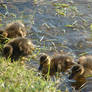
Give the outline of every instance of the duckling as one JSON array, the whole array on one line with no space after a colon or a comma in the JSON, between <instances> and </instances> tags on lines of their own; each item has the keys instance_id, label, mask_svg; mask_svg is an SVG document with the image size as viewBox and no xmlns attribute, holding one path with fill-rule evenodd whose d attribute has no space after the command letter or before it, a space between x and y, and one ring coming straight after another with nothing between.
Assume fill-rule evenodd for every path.
<instances>
[{"instance_id":1,"label":"duckling","mask_svg":"<svg viewBox=\"0 0 92 92\"><path fill-rule=\"evenodd\" d=\"M9 40L9 38L23 37L25 37L27 33L25 29L25 25L21 22L19 21L15 21L17 22L14 22L7 24L6 28L2 30L1 28L0 31L0 42L1 44L5 44L7 39ZM8 42L8 41L7 40L7 42Z\"/></svg>"},{"instance_id":2,"label":"duckling","mask_svg":"<svg viewBox=\"0 0 92 92\"><path fill-rule=\"evenodd\" d=\"M75 89L80 89L85 82L86 82L86 78L88 75L92 75L92 56L90 55L91 56L87 55L89 56L83 56L79 58L78 63L78 64L72 67L71 71L72 71L69 77L69 79L73 79L76 81L72 83L71 83L73 87L74 85Z\"/></svg>"},{"instance_id":3,"label":"duckling","mask_svg":"<svg viewBox=\"0 0 92 92\"><path fill-rule=\"evenodd\" d=\"M21 22L19 21L15 21L17 22L13 22L8 24L7 25L4 32L3 31L3 35L9 38L23 37L27 36L26 35L25 25Z\"/></svg>"},{"instance_id":4,"label":"duckling","mask_svg":"<svg viewBox=\"0 0 92 92\"><path fill-rule=\"evenodd\" d=\"M84 68L91 69L92 71L92 55L87 55L85 56L81 56L78 61L78 64L80 64L84 66Z\"/></svg>"},{"instance_id":5,"label":"duckling","mask_svg":"<svg viewBox=\"0 0 92 92\"><path fill-rule=\"evenodd\" d=\"M84 76L84 71L85 71L83 66L79 64L75 65L74 65L71 70L71 72L69 76L69 79L71 79L75 80L75 82L71 82L71 84L76 90L80 89L82 85L86 82L86 80Z\"/></svg>"},{"instance_id":6,"label":"duckling","mask_svg":"<svg viewBox=\"0 0 92 92\"><path fill-rule=\"evenodd\" d=\"M15 38L11 40L6 44L5 45L3 49L2 54L6 59L9 58L11 58L11 62L18 60L20 57L26 56L32 54L32 53L35 48L35 47L32 42L28 39L27 38L17 37L19 38Z\"/></svg>"},{"instance_id":7,"label":"duckling","mask_svg":"<svg viewBox=\"0 0 92 92\"><path fill-rule=\"evenodd\" d=\"M49 75L53 76L54 74L55 76L56 72L60 72L58 73L62 72L66 72L69 68L73 67L71 66L75 64L72 57L71 56L63 55L58 55L52 58L48 55L47 54L43 54L40 58L40 63L39 70L42 71L43 76L44 75L48 74L48 70L49 71Z\"/></svg>"}]
</instances>

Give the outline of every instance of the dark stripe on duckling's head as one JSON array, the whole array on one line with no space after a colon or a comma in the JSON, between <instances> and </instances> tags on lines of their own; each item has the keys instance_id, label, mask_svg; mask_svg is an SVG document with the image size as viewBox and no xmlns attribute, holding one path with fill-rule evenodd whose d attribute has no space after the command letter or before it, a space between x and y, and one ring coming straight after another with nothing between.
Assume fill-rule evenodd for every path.
<instances>
[{"instance_id":1,"label":"dark stripe on duckling's head","mask_svg":"<svg viewBox=\"0 0 92 92\"><path fill-rule=\"evenodd\" d=\"M47 54L43 54L42 56L41 54L40 61L40 65L38 69L39 70L41 71L43 67L43 65L50 63L49 62L49 56Z\"/></svg>"},{"instance_id":2,"label":"dark stripe on duckling's head","mask_svg":"<svg viewBox=\"0 0 92 92\"><path fill-rule=\"evenodd\" d=\"M82 75L84 72L84 67L82 65L76 64L78 65L73 66L71 70L71 75L70 73L69 79L73 79L75 77Z\"/></svg>"}]
</instances>

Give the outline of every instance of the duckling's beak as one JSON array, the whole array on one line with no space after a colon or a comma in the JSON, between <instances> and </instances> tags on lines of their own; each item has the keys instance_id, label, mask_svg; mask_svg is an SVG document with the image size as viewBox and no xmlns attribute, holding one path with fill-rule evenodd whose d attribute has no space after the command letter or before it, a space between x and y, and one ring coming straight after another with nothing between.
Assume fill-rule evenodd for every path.
<instances>
[{"instance_id":1,"label":"duckling's beak","mask_svg":"<svg viewBox=\"0 0 92 92\"><path fill-rule=\"evenodd\" d=\"M42 70L43 66L41 64L38 69L40 72Z\"/></svg>"}]
</instances>

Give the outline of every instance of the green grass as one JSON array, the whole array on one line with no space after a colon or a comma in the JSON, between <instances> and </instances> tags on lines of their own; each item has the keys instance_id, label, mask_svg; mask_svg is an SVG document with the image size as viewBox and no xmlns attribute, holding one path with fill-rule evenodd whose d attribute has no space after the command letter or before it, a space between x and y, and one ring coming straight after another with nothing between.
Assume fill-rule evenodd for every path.
<instances>
[{"instance_id":1,"label":"green grass","mask_svg":"<svg viewBox=\"0 0 92 92\"><path fill-rule=\"evenodd\" d=\"M20 64L22 63L18 62L11 63L10 60L3 60L5 59L1 57L0 60L0 92L58 92L60 91L56 91L55 84L55 83L49 80L49 81L44 80L41 76L38 76L36 71L34 71L34 68L28 69L27 69L25 64Z\"/></svg>"}]
</instances>

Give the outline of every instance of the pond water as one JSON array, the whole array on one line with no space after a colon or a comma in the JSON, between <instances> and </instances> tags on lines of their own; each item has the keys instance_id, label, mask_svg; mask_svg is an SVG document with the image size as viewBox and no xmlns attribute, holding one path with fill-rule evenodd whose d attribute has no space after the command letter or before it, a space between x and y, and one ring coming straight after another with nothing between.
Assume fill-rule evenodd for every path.
<instances>
[{"instance_id":1,"label":"pond water","mask_svg":"<svg viewBox=\"0 0 92 92\"><path fill-rule=\"evenodd\" d=\"M92 54L92 29L90 29L90 25L92 24L92 0L72 0L74 1L68 0L8 0L8 2L5 1L7 0L3 0L3 1L7 7L6 8L1 6L0 9L0 14L1 16L1 13L5 15L4 17L0 16L3 18L2 23L4 24L2 27L9 22L10 22L13 20L23 20L26 26L28 32L28 36L26 36L30 39L32 39L33 43L40 49L40 53L46 52L47 53L50 55L54 54L52 53L61 52L63 49L65 52L69 52L75 57L77 57L81 55L82 54ZM56 6L53 5L56 3L68 3L70 6L75 7L76 7L74 12L72 12L66 11L67 16L59 15L56 12ZM38 68L38 59L29 62L32 64ZM74 25L74 27L68 27L65 25Z\"/></svg>"}]
</instances>

